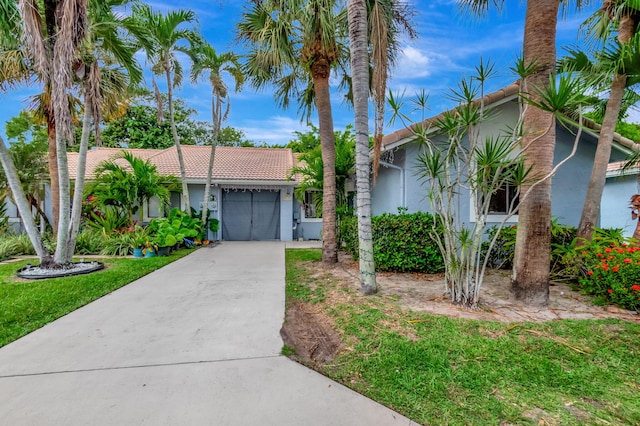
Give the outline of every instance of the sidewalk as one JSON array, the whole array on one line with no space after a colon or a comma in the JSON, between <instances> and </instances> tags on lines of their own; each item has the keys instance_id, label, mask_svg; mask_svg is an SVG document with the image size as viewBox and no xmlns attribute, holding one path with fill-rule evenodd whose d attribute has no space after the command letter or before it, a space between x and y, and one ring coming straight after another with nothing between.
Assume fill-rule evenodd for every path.
<instances>
[{"instance_id":1,"label":"sidewalk","mask_svg":"<svg viewBox=\"0 0 640 426\"><path fill-rule=\"evenodd\" d=\"M280 355L282 344L279 334L284 315L284 242L225 242L215 247L201 249L0 349L0 409L2 424L13 425L316 425L413 425L410 420Z\"/></svg>"}]
</instances>

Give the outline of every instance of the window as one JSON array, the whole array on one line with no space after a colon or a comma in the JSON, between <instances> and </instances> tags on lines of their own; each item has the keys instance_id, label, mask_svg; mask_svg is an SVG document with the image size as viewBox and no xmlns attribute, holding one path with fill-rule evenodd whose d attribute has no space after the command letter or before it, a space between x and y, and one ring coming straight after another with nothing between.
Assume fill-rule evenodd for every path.
<instances>
[{"instance_id":1,"label":"window","mask_svg":"<svg viewBox=\"0 0 640 426\"><path fill-rule=\"evenodd\" d=\"M489 204L489 215L506 215L512 206L517 206L519 202L519 196L517 192L517 188L512 185L507 183L492 195Z\"/></svg>"},{"instance_id":2,"label":"window","mask_svg":"<svg viewBox=\"0 0 640 426\"><path fill-rule=\"evenodd\" d=\"M488 208L487 222L491 223L500 222L506 218L509 222L518 222L517 208L519 201L518 187L510 183L504 183L502 187L492 194ZM476 218L475 216L477 207L482 204L482 195L471 196L470 222L475 222ZM508 218L506 217L511 209L511 208L516 207L516 213Z\"/></svg>"},{"instance_id":3,"label":"window","mask_svg":"<svg viewBox=\"0 0 640 426\"><path fill-rule=\"evenodd\" d=\"M322 216L322 211L318 207L317 203L322 195L322 193L318 191L305 191L304 201L301 205L302 219L308 221L321 220Z\"/></svg>"}]
</instances>

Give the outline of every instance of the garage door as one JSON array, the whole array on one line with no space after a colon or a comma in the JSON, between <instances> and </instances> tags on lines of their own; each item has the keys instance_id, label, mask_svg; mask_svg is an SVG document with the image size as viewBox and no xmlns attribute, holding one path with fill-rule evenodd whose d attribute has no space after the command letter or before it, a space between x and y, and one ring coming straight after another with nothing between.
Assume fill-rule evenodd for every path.
<instances>
[{"instance_id":1,"label":"garage door","mask_svg":"<svg viewBox=\"0 0 640 426\"><path fill-rule=\"evenodd\" d=\"M263 240L280 240L280 191L235 191L222 191L222 236L223 240L238 241Z\"/></svg>"}]
</instances>

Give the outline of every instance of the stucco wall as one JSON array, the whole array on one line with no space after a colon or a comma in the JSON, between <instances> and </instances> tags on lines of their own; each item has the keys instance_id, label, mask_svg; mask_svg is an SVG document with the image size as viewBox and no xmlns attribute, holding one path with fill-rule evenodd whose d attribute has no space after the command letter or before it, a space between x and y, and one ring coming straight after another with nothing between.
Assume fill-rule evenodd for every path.
<instances>
[{"instance_id":1,"label":"stucco wall","mask_svg":"<svg viewBox=\"0 0 640 426\"><path fill-rule=\"evenodd\" d=\"M592 166L597 140L593 135L583 132L576 154L559 169L552 181L552 216L559 218L560 223L576 226L578 225ZM393 163L404 168L404 204L398 200L401 190L399 170L381 168L376 188L373 193L373 214L377 215L385 212L396 213L398 206L405 206L409 212L430 211L425 189L416 175L416 166L420 148L417 143L405 144L397 151L400 161ZM508 127L515 125L518 115L518 107L513 101L498 106L495 110L495 115L480 127L480 138L492 135L506 134ZM567 156L571 151L575 136L569 131L558 124L556 149L553 158L556 164ZM462 219L467 222L472 221L471 194L463 189L458 198ZM624 158L624 154L615 149L610 160L617 161ZM609 214L608 208L603 200L603 210ZM518 221L516 216L510 223ZM493 223L489 216L489 224ZM627 201L630 195L625 195Z\"/></svg>"},{"instance_id":2,"label":"stucco wall","mask_svg":"<svg viewBox=\"0 0 640 426\"><path fill-rule=\"evenodd\" d=\"M601 215L601 228L620 228L624 230L625 236L632 237L637 221L631 220L631 211L629 207L629 202L631 195L639 193L638 180L637 174L632 176L614 177L608 179L603 193Z\"/></svg>"}]
</instances>

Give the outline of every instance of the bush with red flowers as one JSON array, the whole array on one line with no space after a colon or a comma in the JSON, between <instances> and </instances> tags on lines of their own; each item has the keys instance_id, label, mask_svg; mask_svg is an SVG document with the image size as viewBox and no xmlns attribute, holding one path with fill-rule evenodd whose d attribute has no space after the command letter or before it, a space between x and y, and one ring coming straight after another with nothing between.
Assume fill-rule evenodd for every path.
<instances>
[{"instance_id":1,"label":"bush with red flowers","mask_svg":"<svg viewBox=\"0 0 640 426\"><path fill-rule=\"evenodd\" d=\"M585 274L579 280L580 288L583 292L596 296L602 301L617 305L623 308L633 310L640 310L640 247L633 247L626 244L618 244L614 242L607 245L601 245L601 241L595 241L587 247L583 249L582 253Z\"/></svg>"}]
</instances>

